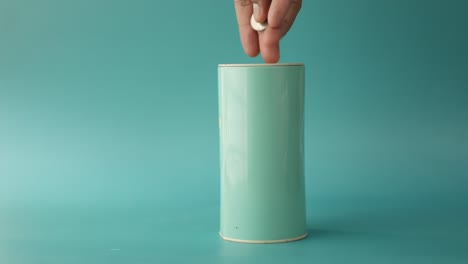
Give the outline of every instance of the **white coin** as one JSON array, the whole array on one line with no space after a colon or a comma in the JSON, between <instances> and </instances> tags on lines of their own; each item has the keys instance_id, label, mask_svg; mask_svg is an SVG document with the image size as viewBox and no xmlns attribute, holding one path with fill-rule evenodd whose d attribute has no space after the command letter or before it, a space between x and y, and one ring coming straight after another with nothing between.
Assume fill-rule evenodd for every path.
<instances>
[{"instance_id":1,"label":"white coin","mask_svg":"<svg viewBox=\"0 0 468 264\"><path fill-rule=\"evenodd\" d=\"M251 22L251 26L254 30L258 31L262 31L266 29L268 25L268 23L267 22L261 23L257 22L254 17L254 15L252 15L250 22Z\"/></svg>"}]
</instances>

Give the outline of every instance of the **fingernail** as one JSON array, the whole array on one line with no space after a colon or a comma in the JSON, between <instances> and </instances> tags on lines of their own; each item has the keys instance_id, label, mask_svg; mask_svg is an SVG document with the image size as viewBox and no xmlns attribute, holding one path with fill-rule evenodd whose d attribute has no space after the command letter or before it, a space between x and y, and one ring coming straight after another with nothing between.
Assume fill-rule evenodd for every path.
<instances>
[{"instance_id":1,"label":"fingernail","mask_svg":"<svg viewBox=\"0 0 468 264\"><path fill-rule=\"evenodd\" d=\"M261 12L260 7L257 3L253 3L254 17L257 22L261 22L258 20L260 20Z\"/></svg>"}]
</instances>

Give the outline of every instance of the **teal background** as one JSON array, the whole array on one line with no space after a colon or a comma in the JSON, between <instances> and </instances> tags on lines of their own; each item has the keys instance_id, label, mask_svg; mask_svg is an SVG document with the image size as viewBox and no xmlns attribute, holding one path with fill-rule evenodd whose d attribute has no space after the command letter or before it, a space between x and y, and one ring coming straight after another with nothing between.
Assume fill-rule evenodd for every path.
<instances>
[{"instance_id":1,"label":"teal background","mask_svg":"<svg viewBox=\"0 0 468 264\"><path fill-rule=\"evenodd\" d=\"M281 47L281 62L304 62L306 66L305 148L309 238L299 242L277 245L249 245L228 243L219 239L219 165L217 97L217 64L261 62L246 57L240 46L232 1L142 1L0 0L0 263L147 263L187 261L239 262L229 256L243 256L253 260L268 258L275 262L370 263L465 263L468 259L468 194L468 63L468 2L461 0L437 1L409 0L305 1L300 15Z\"/></svg>"}]
</instances>

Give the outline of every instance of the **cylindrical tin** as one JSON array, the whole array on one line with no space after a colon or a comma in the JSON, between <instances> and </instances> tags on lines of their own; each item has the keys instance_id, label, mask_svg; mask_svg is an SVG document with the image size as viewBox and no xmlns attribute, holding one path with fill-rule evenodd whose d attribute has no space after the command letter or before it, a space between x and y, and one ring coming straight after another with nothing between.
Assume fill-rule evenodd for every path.
<instances>
[{"instance_id":1,"label":"cylindrical tin","mask_svg":"<svg viewBox=\"0 0 468 264\"><path fill-rule=\"evenodd\" d=\"M220 234L223 239L236 242L255 243L272 243L287 242L302 239L307 235L306 228L305 182L304 171L304 64L226 64L218 66L219 119L221 184L220 225Z\"/></svg>"}]
</instances>

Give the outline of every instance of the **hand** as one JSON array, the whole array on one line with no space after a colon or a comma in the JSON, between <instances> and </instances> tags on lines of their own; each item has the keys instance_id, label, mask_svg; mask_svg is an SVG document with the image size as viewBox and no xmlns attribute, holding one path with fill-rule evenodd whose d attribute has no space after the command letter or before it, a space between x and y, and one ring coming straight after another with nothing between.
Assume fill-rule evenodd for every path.
<instances>
[{"instance_id":1,"label":"hand","mask_svg":"<svg viewBox=\"0 0 468 264\"><path fill-rule=\"evenodd\" d=\"M302 0L234 0L240 35L243 48L246 54L251 57L255 57L261 52L263 59L266 63L276 63L279 59L279 43L281 39L288 32L301 8ZM253 12L256 21L261 23L268 20L268 25L267 29L261 32L256 31L251 28L250 21Z\"/></svg>"}]
</instances>

